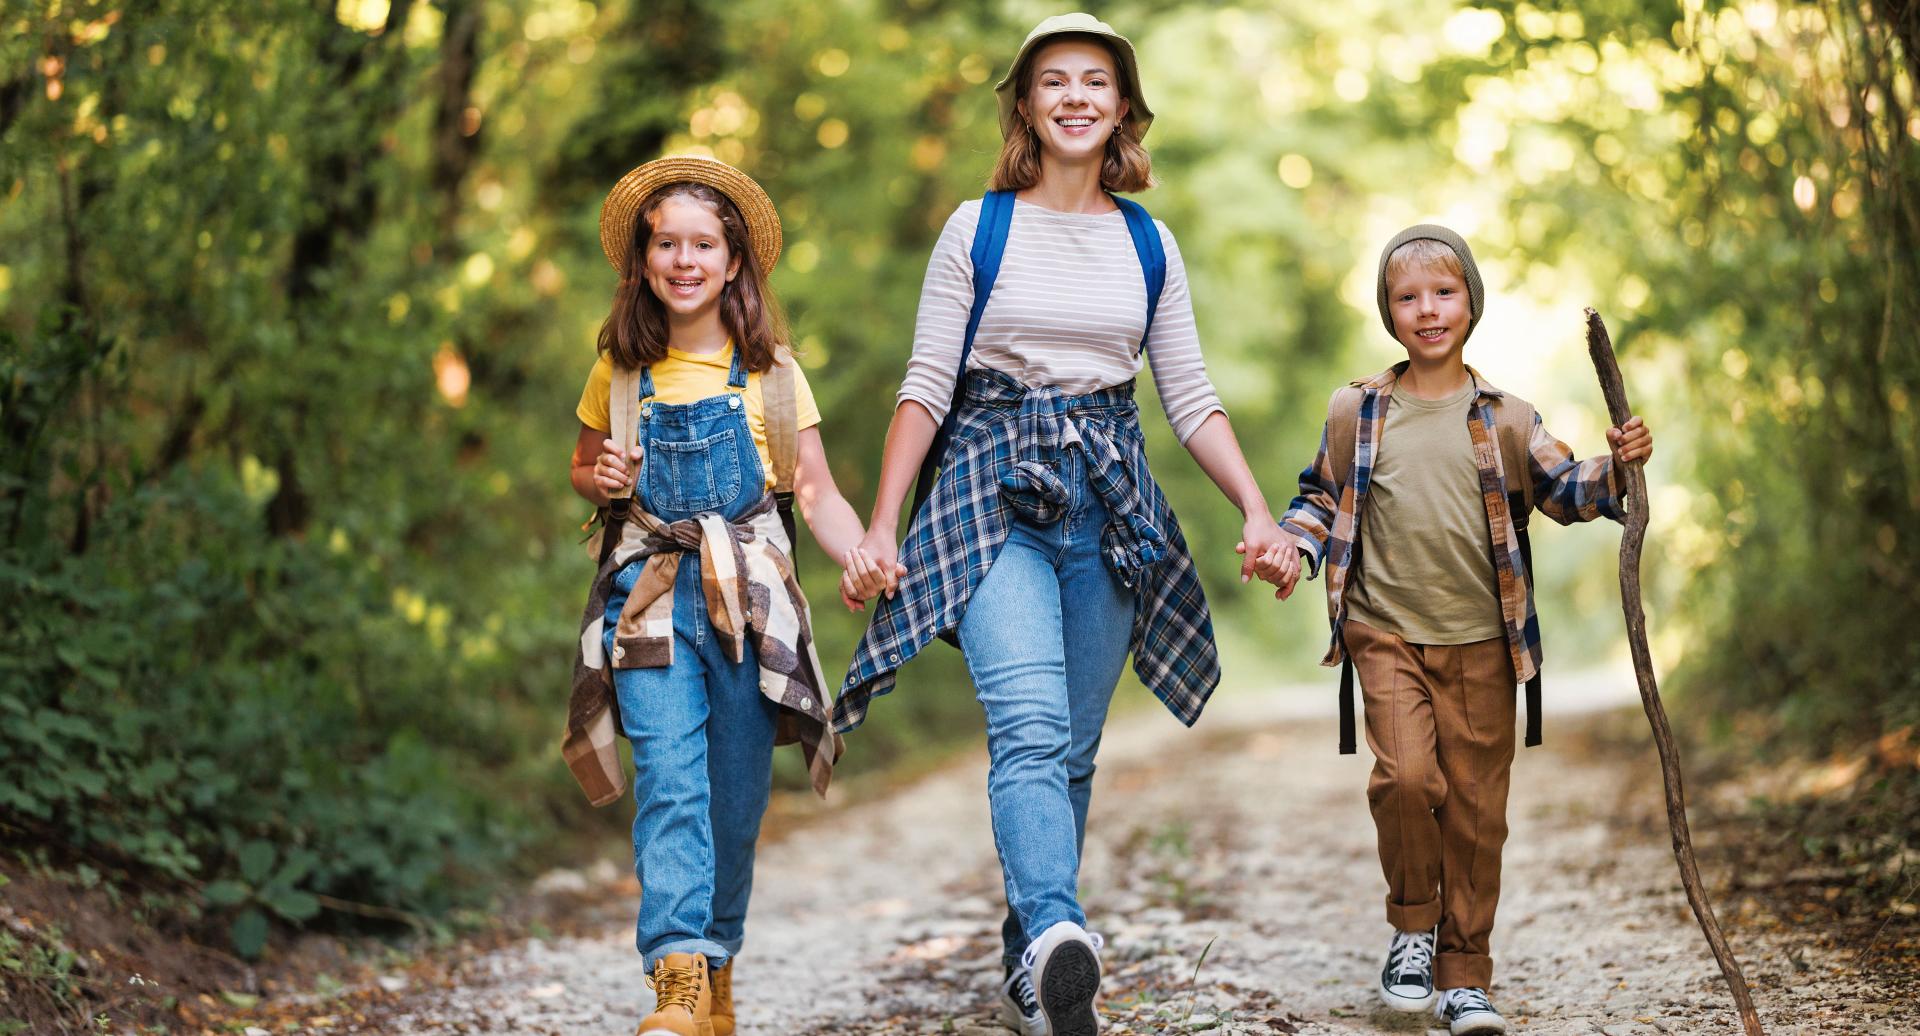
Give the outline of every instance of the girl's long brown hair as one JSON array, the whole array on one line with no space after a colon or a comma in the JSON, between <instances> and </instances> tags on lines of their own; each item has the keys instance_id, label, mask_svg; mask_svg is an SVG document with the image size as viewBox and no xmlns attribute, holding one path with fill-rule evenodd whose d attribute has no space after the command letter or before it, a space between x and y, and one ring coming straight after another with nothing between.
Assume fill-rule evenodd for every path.
<instances>
[{"instance_id":1,"label":"girl's long brown hair","mask_svg":"<svg viewBox=\"0 0 1920 1036\"><path fill-rule=\"evenodd\" d=\"M737 206L721 192L702 183L680 182L660 187L639 207L625 264L610 313L600 329L597 348L622 368L640 368L665 359L669 342L668 310L647 284L645 270L654 216L663 202L674 197L689 198L706 206L721 222L730 259L739 260L738 274L723 286L720 301L720 318L748 370L763 373L774 365L777 349L786 340L787 328L753 250L747 225Z\"/></svg>"},{"instance_id":2,"label":"girl's long brown hair","mask_svg":"<svg viewBox=\"0 0 1920 1036\"><path fill-rule=\"evenodd\" d=\"M1119 120L1118 131L1109 136L1100 171L1101 187L1110 192L1138 192L1155 186L1149 154L1140 142L1140 128L1131 109ZM988 185L990 190L1021 190L1038 184L1042 171L1041 144L1030 122L1023 120L1019 129L1005 140ZM1131 96L1131 86L1118 56L1101 36L1090 34L1062 34L1049 39L1048 43L1072 40L1096 43L1106 50L1113 62L1115 82L1122 97ZM1034 59L1042 48L1036 46L1028 55L1015 75L1016 98L1025 103L1032 85Z\"/></svg>"}]
</instances>

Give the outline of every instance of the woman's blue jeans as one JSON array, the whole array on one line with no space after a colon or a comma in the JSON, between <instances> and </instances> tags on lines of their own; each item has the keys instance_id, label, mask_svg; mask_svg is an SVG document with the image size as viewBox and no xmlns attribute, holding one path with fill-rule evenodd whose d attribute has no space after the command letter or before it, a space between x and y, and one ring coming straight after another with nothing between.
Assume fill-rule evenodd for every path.
<instances>
[{"instance_id":1,"label":"woman's blue jeans","mask_svg":"<svg viewBox=\"0 0 1920 1036\"><path fill-rule=\"evenodd\" d=\"M702 952L716 968L741 949L760 822L768 803L777 707L760 692L758 664L750 644L739 663L730 662L709 624L699 577L699 556L684 555L674 589L674 664L664 668L613 670L621 720L636 757L634 790L637 807L633 828L636 874L643 889L635 939L650 974L659 958L669 953ZM635 563L619 574L608 603L606 630L609 656L614 626L642 565Z\"/></svg>"},{"instance_id":2,"label":"woman's blue jeans","mask_svg":"<svg viewBox=\"0 0 1920 1036\"><path fill-rule=\"evenodd\" d=\"M1083 451L1069 447L1056 459L1071 498L1064 518L1043 527L1016 518L1004 547L973 594L959 628L960 642L986 716L990 764L988 787L995 841L1003 870L1009 912L1003 927L1004 963L1015 966L1030 941L1058 921L1086 922L1077 897L1078 872L1098 747L1112 695L1126 659L1134 617L1134 597L1108 567L1099 547L1108 512L1087 481Z\"/></svg>"}]
</instances>

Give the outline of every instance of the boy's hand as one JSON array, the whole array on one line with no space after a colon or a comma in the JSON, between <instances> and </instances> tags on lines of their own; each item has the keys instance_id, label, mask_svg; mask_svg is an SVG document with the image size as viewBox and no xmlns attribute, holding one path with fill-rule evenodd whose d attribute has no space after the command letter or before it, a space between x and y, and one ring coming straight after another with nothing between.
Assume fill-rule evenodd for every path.
<instances>
[{"instance_id":1,"label":"boy's hand","mask_svg":"<svg viewBox=\"0 0 1920 1036\"><path fill-rule=\"evenodd\" d=\"M1294 590L1302 570L1302 562L1299 550L1293 544L1285 544L1278 549L1284 551L1279 578L1268 580L1277 588L1274 596L1276 600L1286 600Z\"/></svg>"},{"instance_id":2,"label":"boy's hand","mask_svg":"<svg viewBox=\"0 0 1920 1036\"><path fill-rule=\"evenodd\" d=\"M1620 426L1608 429L1606 434L1611 447L1614 464L1623 465L1637 461L1643 462L1651 458L1653 446L1651 433L1639 416L1633 416Z\"/></svg>"},{"instance_id":3,"label":"boy's hand","mask_svg":"<svg viewBox=\"0 0 1920 1036\"><path fill-rule=\"evenodd\" d=\"M604 442L601 453L595 462L593 476L595 485L609 494L629 486L632 478L631 470L641 462L642 452L638 447L631 450L628 457L623 458L616 444L610 439Z\"/></svg>"}]
</instances>

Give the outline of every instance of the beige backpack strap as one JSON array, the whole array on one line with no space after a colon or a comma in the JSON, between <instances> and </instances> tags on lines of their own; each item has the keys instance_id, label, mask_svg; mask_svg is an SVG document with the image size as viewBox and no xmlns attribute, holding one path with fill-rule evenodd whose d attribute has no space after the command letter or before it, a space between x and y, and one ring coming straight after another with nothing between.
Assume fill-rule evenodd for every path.
<instances>
[{"instance_id":1,"label":"beige backpack strap","mask_svg":"<svg viewBox=\"0 0 1920 1036\"><path fill-rule=\"evenodd\" d=\"M1326 430L1328 449L1337 486L1345 486L1351 473L1357 436L1358 412L1365 394L1363 389L1349 385L1341 388L1334 393L1329 402Z\"/></svg>"},{"instance_id":2,"label":"beige backpack strap","mask_svg":"<svg viewBox=\"0 0 1920 1036\"><path fill-rule=\"evenodd\" d=\"M762 386L765 429L772 462L775 494L789 494L793 492L794 473L797 462L797 398L795 360L790 350L783 347L777 351L775 363L762 377Z\"/></svg>"},{"instance_id":3,"label":"beige backpack strap","mask_svg":"<svg viewBox=\"0 0 1920 1036\"><path fill-rule=\"evenodd\" d=\"M1530 449L1535 413L1533 405L1508 392L1495 407L1495 433L1499 441L1505 477L1510 499L1517 493L1519 507L1511 509L1516 527L1524 529L1532 513L1534 500L1534 486L1531 476Z\"/></svg>"},{"instance_id":4,"label":"beige backpack strap","mask_svg":"<svg viewBox=\"0 0 1920 1036\"><path fill-rule=\"evenodd\" d=\"M635 436L637 431L638 387L640 371L636 368L627 368L617 364L613 364L609 393L610 437L623 458L630 456L635 444ZM628 485L609 492L610 500L625 500L632 495L632 481ZM624 512L626 504L617 509Z\"/></svg>"}]
</instances>

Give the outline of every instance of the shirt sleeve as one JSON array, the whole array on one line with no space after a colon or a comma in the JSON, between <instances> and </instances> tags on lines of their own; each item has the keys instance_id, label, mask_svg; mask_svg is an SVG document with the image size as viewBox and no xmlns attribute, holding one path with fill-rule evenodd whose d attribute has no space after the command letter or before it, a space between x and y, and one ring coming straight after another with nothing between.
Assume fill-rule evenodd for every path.
<instances>
[{"instance_id":1,"label":"shirt sleeve","mask_svg":"<svg viewBox=\"0 0 1920 1036\"><path fill-rule=\"evenodd\" d=\"M797 431L818 426L822 421L815 397L803 370L796 362L794 368L795 399L797 418Z\"/></svg>"},{"instance_id":2,"label":"shirt sleeve","mask_svg":"<svg viewBox=\"0 0 1920 1036\"><path fill-rule=\"evenodd\" d=\"M577 416L583 424L603 432L611 432L611 422L609 402L612 368L609 357L603 354L598 357L590 373L576 409Z\"/></svg>"},{"instance_id":3,"label":"shirt sleeve","mask_svg":"<svg viewBox=\"0 0 1920 1036\"><path fill-rule=\"evenodd\" d=\"M1183 445L1212 413L1225 411L1206 370L1196 326L1185 267L1175 239L1163 224L1156 221L1166 256L1167 272L1153 326L1149 329L1147 349L1156 388L1169 423Z\"/></svg>"},{"instance_id":4,"label":"shirt sleeve","mask_svg":"<svg viewBox=\"0 0 1920 1036\"><path fill-rule=\"evenodd\" d=\"M930 258L917 314L914 339L907 370L895 405L911 400L922 403L937 421L943 420L952 401L968 318L974 301L971 250L980 211L978 200L963 203L949 218Z\"/></svg>"}]
</instances>

